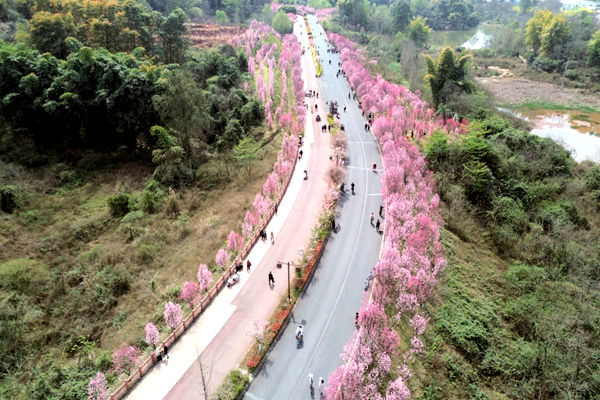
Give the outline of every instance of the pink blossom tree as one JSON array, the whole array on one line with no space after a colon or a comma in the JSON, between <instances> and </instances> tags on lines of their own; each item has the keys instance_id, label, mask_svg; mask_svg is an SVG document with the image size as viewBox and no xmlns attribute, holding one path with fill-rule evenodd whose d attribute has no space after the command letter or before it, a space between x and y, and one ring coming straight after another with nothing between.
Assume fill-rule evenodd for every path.
<instances>
[{"instance_id":1,"label":"pink blossom tree","mask_svg":"<svg viewBox=\"0 0 600 400\"><path fill-rule=\"evenodd\" d=\"M164 313L164 317L166 325L172 330L173 330L181 323L182 319L182 312L180 304L173 303L168 301L165 306Z\"/></svg>"},{"instance_id":2,"label":"pink blossom tree","mask_svg":"<svg viewBox=\"0 0 600 400\"><path fill-rule=\"evenodd\" d=\"M200 264L198 268L197 277L199 284L198 288L201 293L209 289L212 282L213 281L212 274L206 264Z\"/></svg>"},{"instance_id":3,"label":"pink blossom tree","mask_svg":"<svg viewBox=\"0 0 600 400\"><path fill-rule=\"evenodd\" d=\"M118 374L124 373L129 375L132 368L136 365L138 361L141 356L141 351L135 346L124 344L112 354L113 363L115 371Z\"/></svg>"},{"instance_id":4,"label":"pink blossom tree","mask_svg":"<svg viewBox=\"0 0 600 400\"><path fill-rule=\"evenodd\" d=\"M152 322L148 322L145 327L145 331L146 343L155 347L157 347L159 342L160 334L157 328Z\"/></svg>"},{"instance_id":5,"label":"pink blossom tree","mask_svg":"<svg viewBox=\"0 0 600 400\"><path fill-rule=\"evenodd\" d=\"M88 387L88 400L107 400L108 396L107 383L105 376L102 372L98 371L96 375L90 379Z\"/></svg>"},{"instance_id":6,"label":"pink blossom tree","mask_svg":"<svg viewBox=\"0 0 600 400\"><path fill-rule=\"evenodd\" d=\"M228 241L227 246L232 252L236 253L240 251L243 245L243 237L239 234L232 230L228 236Z\"/></svg>"},{"instance_id":7,"label":"pink blossom tree","mask_svg":"<svg viewBox=\"0 0 600 400\"><path fill-rule=\"evenodd\" d=\"M184 301L189 303L190 307L193 307L193 301L197 296L199 292L199 288L198 283L191 281L187 281L183 283L182 291L180 296L180 300Z\"/></svg>"},{"instance_id":8,"label":"pink blossom tree","mask_svg":"<svg viewBox=\"0 0 600 400\"><path fill-rule=\"evenodd\" d=\"M227 264L230 258L228 252L224 249L222 248L217 251L215 258L216 265L223 269Z\"/></svg>"}]
</instances>

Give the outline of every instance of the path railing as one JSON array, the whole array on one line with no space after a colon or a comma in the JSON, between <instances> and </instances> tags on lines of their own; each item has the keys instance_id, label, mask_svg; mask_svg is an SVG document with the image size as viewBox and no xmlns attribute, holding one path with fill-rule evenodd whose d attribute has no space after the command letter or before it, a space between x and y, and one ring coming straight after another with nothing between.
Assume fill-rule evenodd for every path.
<instances>
[{"instance_id":1,"label":"path railing","mask_svg":"<svg viewBox=\"0 0 600 400\"><path fill-rule=\"evenodd\" d=\"M247 256L251 249L259 238L259 232L265 228L275 213L275 210L286 192L292 177L298 157L295 157L291 171L277 197L270 208L267 216L259 226L226 271L212 288L205 295L200 295L192 301L192 310L172 332L161 342L162 346L171 346L188 328L194 321L206 308L211 303L213 299L224 286L229 278L234 272L236 266ZM153 351L150 356L144 359L129 376L109 397L112 400L118 400L124 397L129 391L152 367L157 362L155 353Z\"/></svg>"}]
</instances>

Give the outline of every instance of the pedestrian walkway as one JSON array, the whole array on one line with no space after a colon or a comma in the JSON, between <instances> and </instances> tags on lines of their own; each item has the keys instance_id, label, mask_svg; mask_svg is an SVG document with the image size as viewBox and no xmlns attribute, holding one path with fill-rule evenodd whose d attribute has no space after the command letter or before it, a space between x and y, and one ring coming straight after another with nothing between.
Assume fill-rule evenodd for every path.
<instances>
[{"instance_id":1,"label":"pedestrian walkway","mask_svg":"<svg viewBox=\"0 0 600 400\"><path fill-rule=\"evenodd\" d=\"M215 391L229 372L237 367L255 340L247 333L255 320L267 320L275 309L281 298L287 294L287 268L276 269L277 261L292 262L300 258L299 249L305 249L323 203L323 199L329 184L330 154L330 135L318 133L315 137L316 128L315 117L310 111L317 100L318 107L322 109L321 99L309 100L309 111L306 117L303 156L298 162L287 190L278 208L278 214L274 216L265 229L268 234L275 233L275 243L258 241L247 256L253 266L250 272L242 271L240 282L231 288L224 288L205 311L196 320L188 330L169 350L170 359L154 367L133 389L125 399L131 400L166 399L204 399L205 384L209 394ZM311 54L306 52L302 58L303 76L306 90L317 88ZM296 23L294 29L297 35L304 29L302 36L307 37L303 24ZM268 282L268 272L273 271L275 282L274 288L270 288ZM308 180L304 179L304 170L308 170Z\"/></svg>"}]
</instances>

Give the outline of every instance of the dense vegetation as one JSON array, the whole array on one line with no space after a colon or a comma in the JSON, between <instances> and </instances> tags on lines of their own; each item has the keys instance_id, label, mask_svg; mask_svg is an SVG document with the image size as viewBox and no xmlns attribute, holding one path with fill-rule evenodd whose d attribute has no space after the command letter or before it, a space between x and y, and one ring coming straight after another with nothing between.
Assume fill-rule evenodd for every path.
<instances>
[{"instance_id":1,"label":"dense vegetation","mask_svg":"<svg viewBox=\"0 0 600 400\"><path fill-rule=\"evenodd\" d=\"M15 399L83 399L89 379L98 370L106 371L112 364L109 351L125 340L135 342L142 332L138 325L151 319L157 322L163 313L154 310L155 304L176 298L181 288L171 286L189 275L189 267L201 259L210 260L229 229L243 217L243 207L251 202L249 196L261 185L277 146L276 134L263 139L263 109L250 90L246 55L230 46L201 51L188 48L186 25L188 16L201 14L195 2L77 1L6 1L0 3L0 152L0 248L0 348L5 356L0 363L0 397Z\"/></svg>"},{"instance_id":2,"label":"dense vegetation","mask_svg":"<svg viewBox=\"0 0 600 400\"><path fill-rule=\"evenodd\" d=\"M597 211L600 206L597 189L600 170L596 165L575 165L566 151L549 139L542 139L514 128L497 116L490 114L480 114L473 121L468 136L452 140L440 132L428 141L425 150L428 164L436 173L439 191L446 206L446 238L451 260L440 296L442 303L432 314L434 329L429 332L429 353L425 363L426 375L421 398L497 398L500 394L517 399L559 398L584 399L600 396L600 335L600 295L598 291L600 264Z\"/></svg>"}]
</instances>

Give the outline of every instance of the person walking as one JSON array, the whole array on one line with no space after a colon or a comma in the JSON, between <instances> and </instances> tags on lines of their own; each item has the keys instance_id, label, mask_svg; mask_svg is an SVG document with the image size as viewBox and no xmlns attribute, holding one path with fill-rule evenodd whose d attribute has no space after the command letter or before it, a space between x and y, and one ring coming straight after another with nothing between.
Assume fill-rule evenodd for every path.
<instances>
[{"instance_id":1,"label":"person walking","mask_svg":"<svg viewBox=\"0 0 600 400\"><path fill-rule=\"evenodd\" d=\"M274 277L271 270L268 274L268 278L269 286L272 287L273 287L275 283Z\"/></svg>"},{"instance_id":2,"label":"person walking","mask_svg":"<svg viewBox=\"0 0 600 400\"><path fill-rule=\"evenodd\" d=\"M319 389L320 395L322 395L324 390L325 382L323 377L319 377Z\"/></svg>"},{"instance_id":3,"label":"person walking","mask_svg":"<svg viewBox=\"0 0 600 400\"><path fill-rule=\"evenodd\" d=\"M332 217L331 224L331 230L334 232L336 232L336 224L335 217Z\"/></svg>"},{"instance_id":4,"label":"person walking","mask_svg":"<svg viewBox=\"0 0 600 400\"><path fill-rule=\"evenodd\" d=\"M246 264L247 270L247 272L250 272L251 268L251 264L252 265L249 259L248 259Z\"/></svg>"},{"instance_id":5,"label":"person walking","mask_svg":"<svg viewBox=\"0 0 600 400\"><path fill-rule=\"evenodd\" d=\"M373 225L374 223L374 213L371 212L370 215L370 224Z\"/></svg>"},{"instance_id":6,"label":"person walking","mask_svg":"<svg viewBox=\"0 0 600 400\"><path fill-rule=\"evenodd\" d=\"M359 324L358 322L359 318L359 314L357 311L355 314L355 325L356 329L359 329Z\"/></svg>"},{"instance_id":7,"label":"person walking","mask_svg":"<svg viewBox=\"0 0 600 400\"><path fill-rule=\"evenodd\" d=\"M299 159L302 159L303 154L303 150L301 150L303 149L299 150Z\"/></svg>"},{"instance_id":8,"label":"person walking","mask_svg":"<svg viewBox=\"0 0 600 400\"><path fill-rule=\"evenodd\" d=\"M377 166L375 162L373 165L373 172L377 172L376 171Z\"/></svg>"},{"instance_id":9,"label":"person walking","mask_svg":"<svg viewBox=\"0 0 600 400\"><path fill-rule=\"evenodd\" d=\"M376 224L376 230L379 234L380 230L380 221L381 220L377 219Z\"/></svg>"},{"instance_id":10,"label":"person walking","mask_svg":"<svg viewBox=\"0 0 600 400\"><path fill-rule=\"evenodd\" d=\"M312 395L314 388L314 381L313 376L315 376L311 373L308 374L309 388Z\"/></svg>"},{"instance_id":11,"label":"person walking","mask_svg":"<svg viewBox=\"0 0 600 400\"><path fill-rule=\"evenodd\" d=\"M355 194L355 184L353 181L351 184L351 190L352 194Z\"/></svg>"},{"instance_id":12,"label":"person walking","mask_svg":"<svg viewBox=\"0 0 600 400\"><path fill-rule=\"evenodd\" d=\"M271 231L270 238L272 245L274 245L275 238L274 237L274 233L272 232Z\"/></svg>"},{"instance_id":13,"label":"person walking","mask_svg":"<svg viewBox=\"0 0 600 400\"><path fill-rule=\"evenodd\" d=\"M379 212L379 216L382 217L383 217L383 209L384 209L383 205L380 205Z\"/></svg>"},{"instance_id":14,"label":"person walking","mask_svg":"<svg viewBox=\"0 0 600 400\"><path fill-rule=\"evenodd\" d=\"M163 348L164 357L165 359L169 359L169 355L168 353L169 349L167 345L164 345Z\"/></svg>"}]
</instances>

